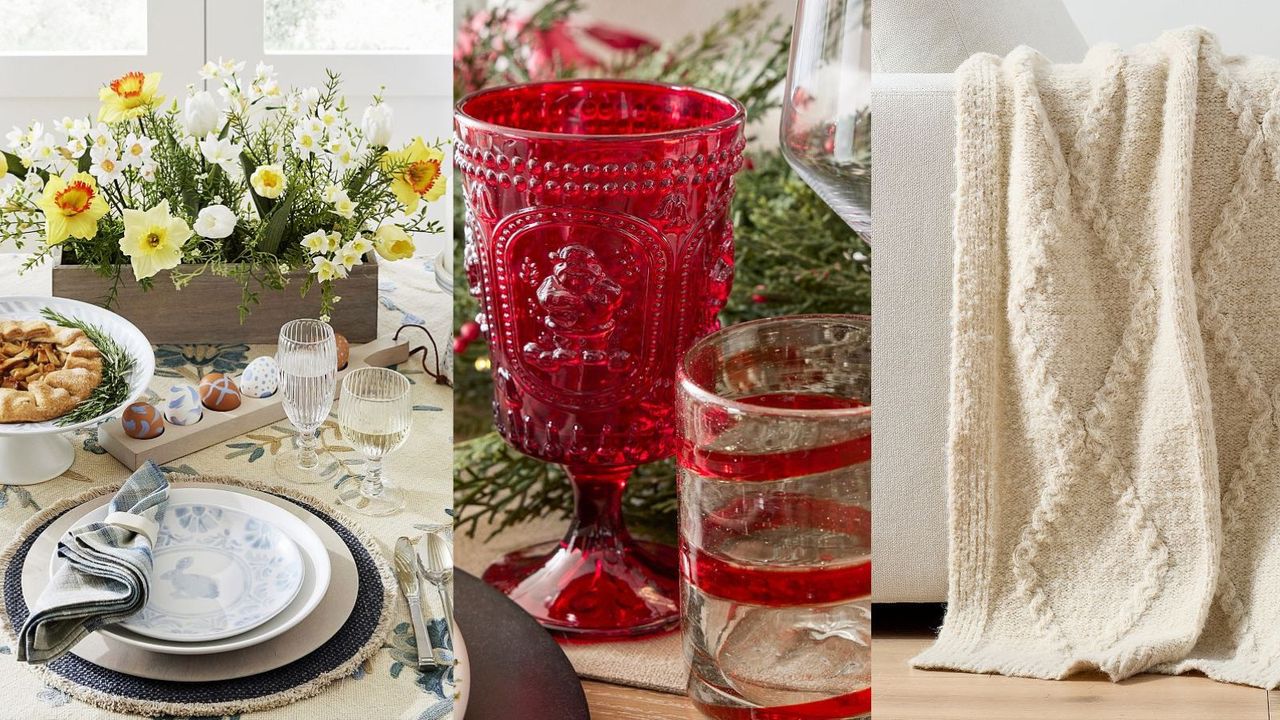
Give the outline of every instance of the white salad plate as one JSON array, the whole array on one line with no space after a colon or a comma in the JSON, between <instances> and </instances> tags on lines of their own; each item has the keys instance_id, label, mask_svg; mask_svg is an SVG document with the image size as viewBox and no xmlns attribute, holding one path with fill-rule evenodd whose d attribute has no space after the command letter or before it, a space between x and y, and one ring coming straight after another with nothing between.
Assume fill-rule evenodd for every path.
<instances>
[{"instance_id":1,"label":"white salad plate","mask_svg":"<svg viewBox=\"0 0 1280 720\"><path fill-rule=\"evenodd\" d=\"M155 652L174 654L214 654L256 645L280 635L301 622L321 602L330 583L331 567L327 550L314 530L293 514L271 502L236 491L202 487L172 488L156 544L154 569L149 604L133 619L98 631L124 643ZM102 520L108 511L106 498L100 505L70 512L77 515L70 526ZM49 572L55 572L64 560L54 555Z\"/></svg>"},{"instance_id":2,"label":"white salad plate","mask_svg":"<svg viewBox=\"0 0 1280 720\"><path fill-rule=\"evenodd\" d=\"M155 370L154 351L147 339L136 326L113 312L94 305L64 298L25 296L0 297L0 320L45 320L41 314L42 309L48 308L68 317L98 326L135 359L135 368L129 378L129 395L123 402L104 415L78 423L58 425L56 420L38 422L0 423L0 470L3 482L9 485L27 485L43 482L59 476L70 467L74 459L74 447L63 434L98 423L104 418L117 415L146 392Z\"/></svg>"}]
</instances>

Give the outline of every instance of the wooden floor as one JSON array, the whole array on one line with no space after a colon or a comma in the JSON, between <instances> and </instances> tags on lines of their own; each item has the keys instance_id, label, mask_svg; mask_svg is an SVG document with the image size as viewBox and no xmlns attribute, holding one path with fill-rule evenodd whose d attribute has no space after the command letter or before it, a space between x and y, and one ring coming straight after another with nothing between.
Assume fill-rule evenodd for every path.
<instances>
[{"instance_id":1,"label":"wooden floor","mask_svg":"<svg viewBox=\"0 0 1280 720\"><path fill-rule=\"evenodd\" d=\"M1280 720L1280 690L1269 693L1264 690L1215 682L1202 676L1142 675L1120 683L1112 683L1101 675L1083 675L1064 681L1046 681L990 675L914 670L906 662L933 641L929 634L891 634L873 636L874 720Z\"/></svg>"}]
</instances>

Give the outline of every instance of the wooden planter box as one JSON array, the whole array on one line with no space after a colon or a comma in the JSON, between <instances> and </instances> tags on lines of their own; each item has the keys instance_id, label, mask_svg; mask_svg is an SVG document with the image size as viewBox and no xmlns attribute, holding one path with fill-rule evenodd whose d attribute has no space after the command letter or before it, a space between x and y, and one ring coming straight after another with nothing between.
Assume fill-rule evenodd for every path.
<instances>
[{"instance_id":1,"label":"wooden planter box","mask_svg":"<svg viewBox=\"0 0 1280 720\"><path fill-rule=\"evenodd\" d=\"M238 310L242 291L236 280L207 273L195 278L181 290L174 288L168 270L156 275L152 289L146 292L137 285L131 269L126 267L123 271L117 297L111 309L137 326L153 344L222 344L226 343L275 344L282 324L294 319L319 317L321 292L315 287L304 298L299 293L306 275L304 271L291 272L289 285L282 291L261 290L258 302L241 324ZM352 343L371 342L377 335L378 291L378 264L374 261L353 268L348 277L335 283L336 293L343 299L333 307L330 324ZM89 266L58 264L52 270L52 295L102 305L109 292L112 280L99 275Z\"/></svg>"}]
</instances>

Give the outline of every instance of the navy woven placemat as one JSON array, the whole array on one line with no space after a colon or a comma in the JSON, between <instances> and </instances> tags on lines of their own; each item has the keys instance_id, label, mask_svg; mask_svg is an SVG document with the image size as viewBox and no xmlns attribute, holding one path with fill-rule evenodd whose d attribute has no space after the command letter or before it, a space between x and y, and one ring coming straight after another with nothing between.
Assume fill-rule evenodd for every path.
<instances>
[{"instance_id":1,"label":"navy woven placemat","mask_svg":"<svg viewBox=\"0 0 1280 720\"><path fill-rule=\"evenodd\" d=\"M47 665L49 670L71 682L107 694L144 701L180 703L212 703L249 700L291 690L343 665L364 647L378 627L383 605L383 589L378 569L367 549L353 533L322 510L292 498L276 495L303 508L323 521L336 532L349 549L357 565L359 588L353 613L339 632L318 649L288 665L256 675L213 683L189 683L141 678L110 670L69 654ZM29 613L21 588L22 567L35 539L58 518L54 517L30 534L14 554L4 576L4 603L13 627L21 627Z\"/></svg>"}]
</instances>

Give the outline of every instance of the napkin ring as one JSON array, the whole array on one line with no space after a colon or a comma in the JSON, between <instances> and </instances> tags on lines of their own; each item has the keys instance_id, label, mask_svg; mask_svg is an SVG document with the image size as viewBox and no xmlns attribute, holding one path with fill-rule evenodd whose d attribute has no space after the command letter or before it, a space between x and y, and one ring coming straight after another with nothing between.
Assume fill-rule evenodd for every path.
<instances>
[{"instance_id":1,"label":"napkin ring","mask_svg":"<svg viewBox=\"0 0 1280 720\"><path fill-rule=\"evenodd\" d=\"M103 523L128 529L145 536L153 545L158 531L158 523L142 515L119 511L109 513Z\"/></svg>"}]
</instances>

